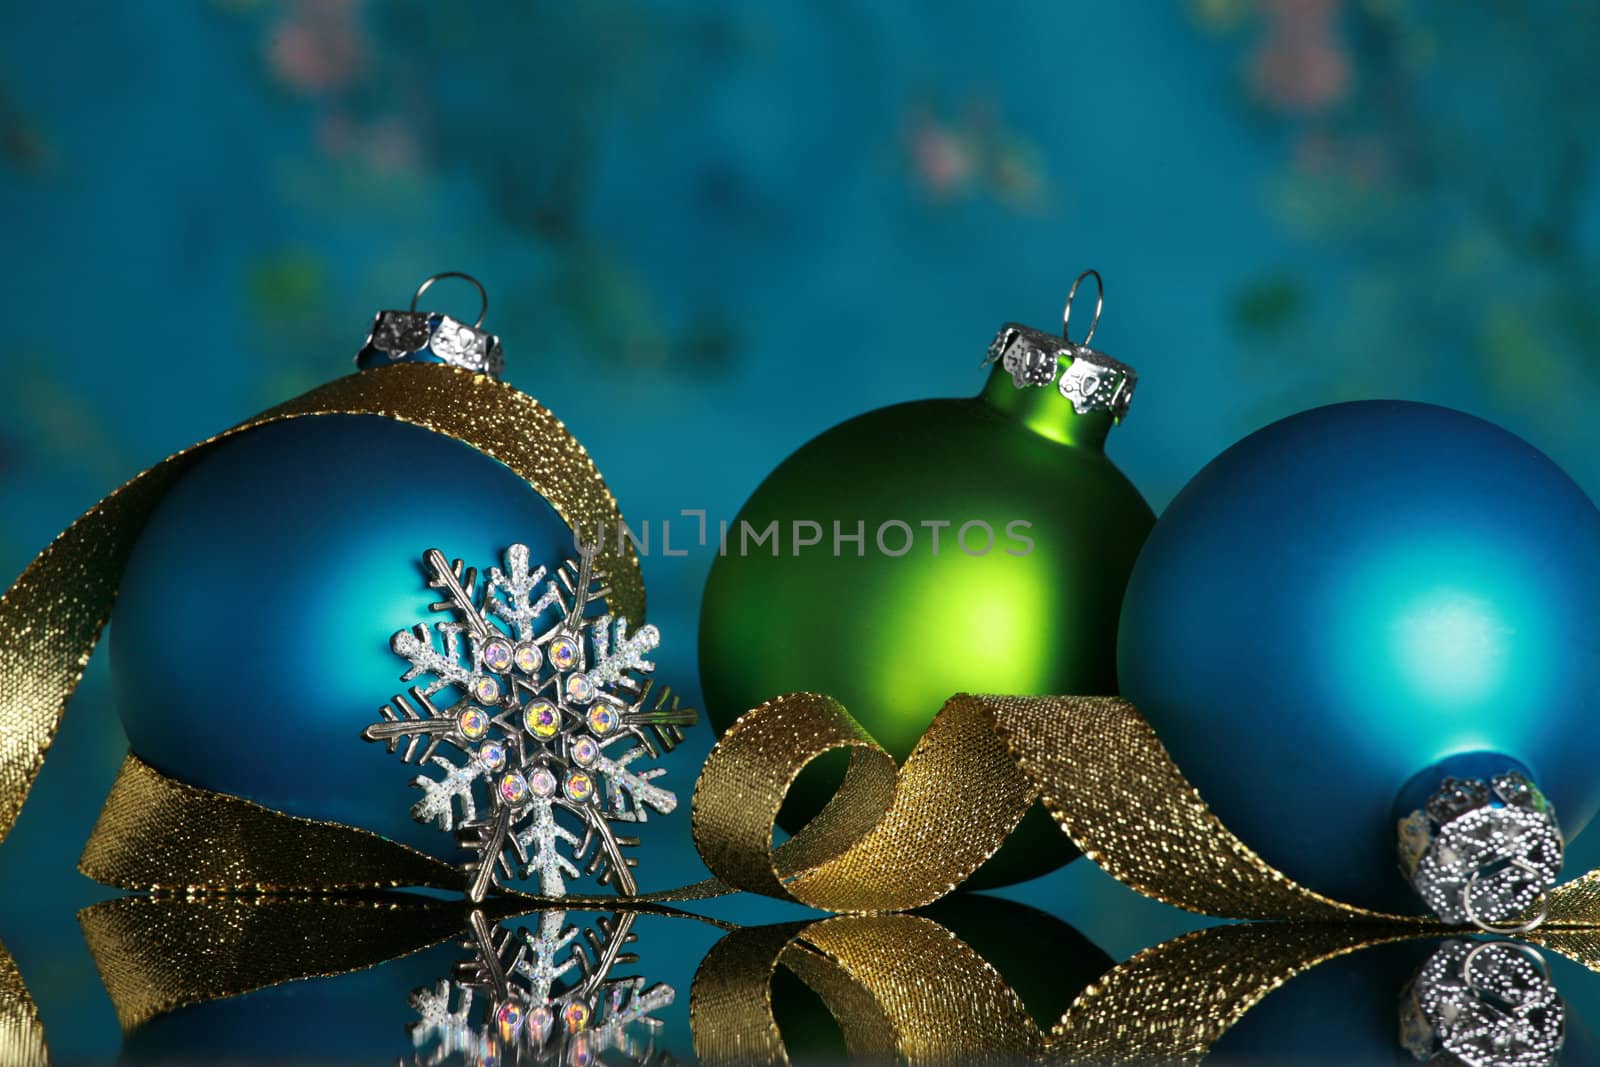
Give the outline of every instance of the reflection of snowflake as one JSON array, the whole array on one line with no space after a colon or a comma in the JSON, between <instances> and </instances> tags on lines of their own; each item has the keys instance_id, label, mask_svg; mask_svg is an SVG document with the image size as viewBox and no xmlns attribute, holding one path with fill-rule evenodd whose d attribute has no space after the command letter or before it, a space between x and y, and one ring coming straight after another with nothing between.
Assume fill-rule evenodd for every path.
<instances>
[{"instance_id":1,"label":"reflection of snowflake","mask_svg":"<svg viewBox=\"0 0 1600 1067\"><path fill-rule=\"evenodd\" d=\"M601 1061L658 1064L671 1061L655 1049L649 1035L663 1025L653 1014L674 1002L676 990L663 984L648 987L644 977L611 977L618 965L635 962L637 957L622 951L636 936L630 931L636 915L628 912L602 918L580 938L577 926L567 926L565 911L541 912L539 934L490 924L481 912L473 911L465 945L474 955L456 967L454 979L412 992L410 1002L420 1018L409 1027L418 1067L433 1067L452 1062L512 1064L593 1064ZM480 1012L473 1012L475 992L488 1004ZM622 1059L604 1057L614 1049Z\"/></svg>"},{"instance_id":2,"label":"reflection of snowflake","mask_svg":"<svg viewBox=\"0 0 1600 1067\"><path fill-rule=\"evenodd\" d=\"M381 709L382 719L363 730L366 740L384 742L408 763L439 768L439 776L418 775L412 783L423 791L412 816L456 833L459 844L477 854L467 865L470 898L477 901L504 877L538 877L543 894L559 897L582 870L630 895L636 888L624 849L638 840L614 834L610 822L645 822L648 808L664 815L676 808L675 794L652 783L665 769L635 767L636 762L674 748L697 713L681 708L669 690L637 677L655 669L646 656L660 642L657 628L647 625L630 634L625 619L584 613L608 594L590 548L560 566L551 580L542 566L530 570L527 546L514 544L480 584L477 572L431 548L424 556L430 586L443 592L433 610L454 618L394 634L392 648L411 664L401 681L425 680ZM441 744L449 744L459 759L437 754ZM443 691L452 697L443 707L434 698Z\"/></svg>"}]
</instances>

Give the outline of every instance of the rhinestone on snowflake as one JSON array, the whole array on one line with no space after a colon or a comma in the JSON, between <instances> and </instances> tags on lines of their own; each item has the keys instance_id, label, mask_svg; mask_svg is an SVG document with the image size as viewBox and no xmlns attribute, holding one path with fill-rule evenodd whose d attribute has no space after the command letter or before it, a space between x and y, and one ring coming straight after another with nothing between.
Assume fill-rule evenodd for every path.
<instances>
[{"instance_id":1,"label":"rhinestone on snowflake","mask_svg":"<svg viewBox=\"0 0 1600 1067\"><path fill-rule=\"evenodd\" d=\"M548 739L555 736L561 729L561 715L554 703L541 699L530 703L523 713L524 725L529 732L540 738Z\"/></svg>"},{"instance_id":2,"label":"rhinestone on snowflake","mask_svg":"<svg viewBox=\"0 0 1600 1067\"><path fill-rule=\"evenodd\" d=\"M419 1017L407 1027L416 1055L406 1062L419 1067L461 1062L534 1065L639 1064L664 1062L651 1036L663 1027L656 1014L675 1001L675 989L664 984L651 985L643 976L615 976L617 966L638 960L624 948L635 940L633 912L602 916L580 934L561 911L539 912L538 932L490 923L480 910L471 913L464 947L473 954L454 968L452 978L415 990L408 1001Z\"/></svg>"},{"instance_id":3,"label":"rhinestone on snowflake","mask_svg":"<svg viewBox=\"0 0 1600 1067\"><path fill-rule=\"evenodd\" d=\"M602 705L594 708L587 714L587 722L590 730L595 734L602 737L608 735L617 727L617 715L610 707Z\"/></svg>"},{"instance_id":4,"label":"rhinestone on snowflake","mask_svg":"<svg viewBox=\"0 0 1600 1067\"><path fill-rule=\"evenodd\" d=\"M469 706L458 716L458 721L462 734L470 740L475 740L483 737L489 728L490 720L486 712L479 708Z\"/></svg>"},{"instance_id":5,"label":"rhinestone on snowflake","mask_svg":"<svg viewBox=\"0 0 1600 1067\"><path fill-rule=\"evenodd\" d=\"M674 748L697 715L648 678L655 665L645 656L659 645L660 633L648 624L630 634L627 621L602 612L607 590L592 548L552 569L531 565L527 546L511 545L503 563L482 575L432 549L422 557L428 585L442 594L431 609L447 618L395 633L391 647L410 664L400 680L413 684L407 695L395 695L363 733L409 763L438 769L438 775L420 774L411 783L424 793L411 810L418 821L435 822L470 852L468 895L476 902L504 879L537 877L542 894L561 896L569 879L588 874L628 895L637 890L625 852L637 839L617 835L611 823L646 821L648 811L669 814L677 805L675 794L653 783L665 769L634 765ZM458 752L459 760L440 754L442 745Z\"/></svg>"}]
</instances>

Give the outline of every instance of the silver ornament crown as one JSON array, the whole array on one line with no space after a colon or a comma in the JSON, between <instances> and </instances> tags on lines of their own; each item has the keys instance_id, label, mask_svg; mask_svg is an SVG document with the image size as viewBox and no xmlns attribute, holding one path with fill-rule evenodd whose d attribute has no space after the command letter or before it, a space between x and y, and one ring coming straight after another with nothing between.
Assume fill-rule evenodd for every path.
<instances>
[{"instance_id":1,"label":"silver ornament crown","mask_svg":"<svg viewBox=\"0 0 1600 1067\"><path fill-rule=\"evenodd\" d=\"M488 308L487 292L478 280L462 272L442 272L425 280L414 293L409 309L377 312L366 341L356 357L357 366L367 368L405 360L426 352L444 363L500 380L503 375L504 361L500 338L482 329ZM480 298L480 315L471 325L447 315L416 309L420 298L434 283L447 278L463 279L476 289Z\"/></svg>"},{"instance_id":2,"label":"silver ornament crown","mask_svg":"<svg viewBox=\"0 0 1600 1067\"><path fill-rule=\"evenodd\" d=\"M1487 930L1522 933L1537 926L1544 916L1536 910L1558 879L1563 860L1563 838L1552 807L1537 786L1514 769L1486 780L1446 777L1421 810L1411 812L1399 822L1401 870L1436 915L1447 923L1476 925Z\"/></svg>"},{"instance_id":3,"label":"silver ornament crown","mask_svg":"<svg viewBox=\"0 0 1600 1067\"><path fill-rule=\"evenodd\" d=\"M1072 404L1079 415L1106 410L1119 422L1126 416L1137 382L1137 374L1131 367L1089 347L1103 307L1103 289L1098 271L1088 270L1079 275L1070 289L1063 315L1062 333L1060 337L1016 323L1005 323L990 345L982 365L1000 364L1018 389L1056 386L1061 396ZM1068 332L1073 301L1081 281L1093 276L1097 287L1097 301L1093 319L1082 343L1072 341Z\"/></svg>"},{"instance_id":4,"label":"silver ornament crown","mask_svg":"<svg viewBox=\"0 0 1600 1067\"><path fill-rule=\"evenodd\" d=\"M424 793L411 809L418 822L435 822L467 850L468 897L477 902L507 879L537 877L544 896L564 896L568 879L587 874L629 896L637 890L626 849L639 839L616 834L612 823L644 823L650 810L665 815L676 809L677 797L654 782L666 771L637 765L675 747L698 715L645 676L655 669L647 656L659 643L659 631L649 624L629 633L627 620L587 611L609 594L591 546L550 572L531 565L528 547L516 543L481 580L477 571L430 548L422 558L429 586L442 592L432 609L449 619L398 631L390 644L410 665L400 680L422 682L392 699L361 735L427 771L411 782Z\"/></svg>"}]
</instances>

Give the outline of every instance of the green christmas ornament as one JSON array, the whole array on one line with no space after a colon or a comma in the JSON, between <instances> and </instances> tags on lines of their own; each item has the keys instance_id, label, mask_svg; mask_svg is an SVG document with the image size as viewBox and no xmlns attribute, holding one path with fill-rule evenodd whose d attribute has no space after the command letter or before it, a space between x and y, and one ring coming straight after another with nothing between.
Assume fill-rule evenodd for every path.
<instances>
[{"instance_id":1,"label":"green christmas ornament","mask_svg":"<svg viewBox=\"0 0 1600 1067\"><path fill-rule=\"evenodd\" d=\"M994 369L977 397L916 401L869 412L822 433L790 456L759 486L729 527L706 588L700 632L700 669L710 719L720 732L747 710L780 693L809 689L836 697L895 758L904 760L947 698L958 692L1021 694L1114 694L1117 623L1126 580L1154 520L1150 507L1103 451L1108 431L1124 416L1137 378L1132 369L1088 347L1101 307L1082 344L1067 339L1070 294L1061 338L1011 323L1000 330L985 361ZM1022 881L1056 868L1077 854L1038 804L1010 840L967 884L977 887ZM820 811L840 781L847 757L835 752L807 767L788 797L779 823L793 832Z\"/></svg>"}]
</instances>

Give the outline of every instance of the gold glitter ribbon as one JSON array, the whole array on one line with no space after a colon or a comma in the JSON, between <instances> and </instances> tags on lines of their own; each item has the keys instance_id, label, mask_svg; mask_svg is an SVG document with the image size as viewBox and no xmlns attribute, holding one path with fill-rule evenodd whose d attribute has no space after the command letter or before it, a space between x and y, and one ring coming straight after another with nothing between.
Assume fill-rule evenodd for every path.
<instances>
[{"instance_id":1,"label":"gold glitter ribbon","mask_svg":"<svg viewBox=\"0 0 1600 1067\"><path fill-rule=\"evenodd\" d=\"M506 465L548 501L572 528L620 528L620 513L590 456L557 418L531 398L507 385L446 366L398 364L336 380L178 453L129 481L77 520L29 565L0 603L0 839L10 831L41 766L69 697L79 682L110 611L128 556L145 522L167 490L199 456L218 441L269 423L325 415L377 415L424 428L457 440ZM644 618L644 587L632 546L601 545L599 564L609 572L613 609L632 618Z\"/></svg>"},{"instance_id":2,"label":"gold glitter ribbon","mask_svg":"<svg viewBox=\"0 0 1600 1067\"><path fill-rule=\"evenodd\" d=\"M1036 797L1081 850L1121 882L1145 895L1200 913L1236 918L1344 922L1421 923L1420 917L1382 914L1336 901L1288 879L1240 841L1209 810L1131 703L1115 698L957 696L948 701L900 769L835 700L803 692L775 699L740 718L711 751L695 790L692 823L695 845L716 879L632 899L678 903L739 890L764 894L834 912L891 912L918 908L947 894L997 849ZM463 877L446 863L357 828L299 818L173 781L130 755L84 853L81 870L100 881L125 888L316 889L417 885L459 890ZM844 783L823 812L789 842L773 847L775 818L788 786L811 760L842 747L852 755ZM1592 872L1550 893L1547 922L1550 927L1600 926L1600 872Z\"/></svg>"},{"instance_id":3,"label":"gold glitter ribbon","mask_svg":"<svg viewBox=\"0 0 1600 1067\"><path fill-rule=\"evenodd\" d=\"M98 881L126 888L157 890L204 888L234 891L347 890L418 886L461 891L467 883L461 871L441 860L359 828L284 814L240 798L201 789L171 779L130 753L120 771L80 859L79 870Z\"/></svg>"},{"instance_id":4,"label":"gold glitter ribbon","mask_svg":"<svg viewBox=\"0 0 1600 1067\"><path fill-rule=\"evenodd\" d=\"M693 813L695 842L711 871L730 886L789 899L830 911L893 911L919 907L943 896L995 852L1036 796L1083 853L1124 884L1146 895L1193 911L1232 918L1360 922L1420 922L1417 917L1382 914L1334 900L1290 880L1231 833L1206 806L1132 704L1113 697L1025 697L957 695L945 704L900 770L835 700L804 692L779 698L739 718L712 751L695 792ZM851 751L851 768L831 803L802 833L774 851L772 824L788 786L811 759L839 747ZM1599 870L1556 889L1548 898L1548 924L1600 925Z\"/></svg>"},{"instance_id":5,"label":"gold glitter ribbon","mask_svg":"<svg viewBox=\"0 0 1600 1067\"><path fill-rule=\"evenodd\" d=\"M22 1067L44 1067L48 1060L44 1031L36 1006L15 963L4 947L0 944L0 1063Z\"/></svg>"},{"instance_id":6,"label":"gold glitter ribbon","mask_svg":"<svg viewBox=\"0 0 1600 1067\"><path fill-rule=\"evenodd\" d=\"M679 902L743 889L838 912L885 912L912 909L944 896L994 853L1037 797L1083 852L1123 883L1146 895L1195 911L1226 917L1326 921L1417 921L1346 905L1299 885L1264 861L1217 820L1176 767L1138 711L1120 698L955 696L942 709L902 768L833 699L801 692L777 698L741 717L712 750L692 803L694 841L716 880L635 899ZM340 379L175 455L132 480L81 517L34 561L0 602L0 837L13 823L110 610L123 567L145 520L170 485L214 442L267 423L332 414L379 415L442 433L508 465L575 527L621 527L617 507L585 450L546 409L511 387L452 368L401 364ZM458 889L463 879L449 864L357 828L299 818L171 780L130 754L84 853L80 869L102 882L128 888L197 887L224 890L338 890L413 885ZM828 806L802 832L775 849L773 827L785 791L808 762L838 748L852 754L845 782ZM600 546L617 612L643 618L644 592L637 560L626 543ZM1555 925L1600 924L1600 871L1554 891L1548 920Z\"/></svg>"},{"instance_id":7,"label":"gold glitter ribbon","mask_svg":"<svg viewBox=\"0 0 1600 1067\"><path fill-rule=\"evenodd\" d=\"M784 1064L790 1057L774 1017L771 982L776 969L784 966L814 991L837 1021L851 1056L910 1064L995 1061L1126 1063L1196 1062L1261 1000L1303 972L1344 955L1391 942L1449 936L1452 931L1436 926L1264 923L1216 927L1182 936L1147 950L1109 971L1084 990L1060 1020L1032 1018L1002 973L949 929L923 915L855 916L732 930L700 962L690 992L690 1018L696 1054L706 1064ZM121 1024L129 1031L162 1013L293 981L353 972L439 944L461 933L469 910L458 902L387 897L360 899L198 899L126 898L92 906L78 917ZM1537 942L1600 973L1593 932L1563 931L1542 935ZM493 921L525 914L515 901L499 900L484 912ZM1031 923L1023 921L1007 936L1026 944Z\"/></svg>"}]
</instances>

